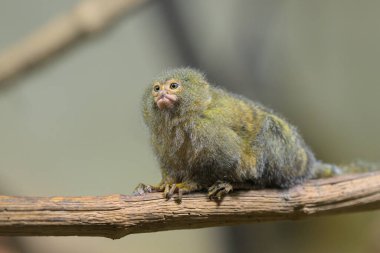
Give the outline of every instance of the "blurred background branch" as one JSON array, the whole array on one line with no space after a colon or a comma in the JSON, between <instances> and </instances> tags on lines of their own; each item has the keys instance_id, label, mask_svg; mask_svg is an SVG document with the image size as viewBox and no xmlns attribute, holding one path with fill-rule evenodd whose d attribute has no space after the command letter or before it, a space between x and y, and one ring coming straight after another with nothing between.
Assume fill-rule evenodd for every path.
<instances>
[{"instance_id":1,"label":"blurred background branch","mask_svg":"<svg viewBox=\"0 0 380 253\"><path fill-rule=\"evenodd\" d=\"M173 200L168 201L163 198L161 193L153 193L142 196L113 195L100 197L22 197L0 196L0 235L13 236L101 236L116 239L129 234L181 229L185 229L232 225L264 221L298 219L316 216L380 209L380 172L373 173L349 175L320 180L314 180L287 190L280 190L268 189L249 191L239 191L227 196L220 202L211 201L203 194L196 194L186 195L182 203L178 204Z\"/></svg>"},{"instance_id":2,"label":"blurred background branch","mask_svg":"<svg viewBox=\"0 0 380 253\"><path fill-rule=\"evenodd\" d=\"M5 81L22 73L29 69L54 56L61 51L69 47L81 39L87 38L88 35L92 35L101 32L118 18L124 14L129 13L146 3L153 0L84 0L67 13L59 16L54 19L28 36L28 37L12 46L0 54L0 84Z\"/></svg>"}]
</instances>

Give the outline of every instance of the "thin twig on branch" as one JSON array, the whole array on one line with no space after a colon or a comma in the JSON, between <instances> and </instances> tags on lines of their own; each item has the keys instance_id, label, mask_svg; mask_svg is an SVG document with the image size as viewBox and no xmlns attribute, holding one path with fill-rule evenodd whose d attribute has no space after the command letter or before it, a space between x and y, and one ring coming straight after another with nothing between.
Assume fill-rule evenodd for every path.
<instances>
[{"instance_id":1,"label":"thin twig on branch","mask_svg":"<svg viewBox=\"0 0 380 253\"><path fill-rule=\"evenodd\" d=\"M145 3L152 0L85 0L81 2L68 13L60 16L49 22L49 23L30 35L22 41L16 44L0 54L0 83L1 83L33 67L47 59L55 55L62 50L72 45L79 40L86 37L85 35L95 34L103 30L116 19L126 13L128 13Z\"/></svg>"},{"instance_id":2,"label":"thin twig on branch","mask_svg":"<svg viewBox=\"0 0 380 253\"><path fill-rule=\"evenodd\" d=\"M172 200L165 201L160 193L153 193L141 196L114 195L98 197L24 197L0 196L0 235L9 236L101 236L116 239L129 234L179 229L186 229L239 224L265 221L297 219L323 215L380 209L380 172L372 173L349 175L320 180L313 180L288 190L281 190L269 189L235 192L225 197L221 204L207 199L206 194L200 193L184 196L183 201L179 204Z\"/></svg>"}]
</instances>

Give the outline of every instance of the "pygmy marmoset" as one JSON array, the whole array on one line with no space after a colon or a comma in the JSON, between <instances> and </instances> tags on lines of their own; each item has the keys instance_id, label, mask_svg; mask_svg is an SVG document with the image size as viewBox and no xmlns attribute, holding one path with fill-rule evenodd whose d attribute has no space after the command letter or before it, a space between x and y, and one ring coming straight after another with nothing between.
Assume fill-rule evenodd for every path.
<instances>
[{"instance_id":1,"label":"pygmy marmoset","mask_svg":"<svg viewBox=\"0 0 380 253\"><path fill-rule=\"evenodd\" d=\"M329 176L352 170L365 171L371 170L370 166L364 165L335 166L317 161L311 151L306 145L296 129L285 120L261 105L241 96L235 95L209 84L202 73L189 68L182 68L165 72L159 77L147 88L143 98L143 112L144 120L150 131L153 148L161 167L162 181L156 186L141 184L135 189L135 194L141 194L146 192L163 191L166 198L170 198L177 193L179 201L185 193L202 190L207 190L210 198L220 199L234 189L254 189L266 187L288 188L303 182L307 179Z\"/></svg>"}]
</instances>

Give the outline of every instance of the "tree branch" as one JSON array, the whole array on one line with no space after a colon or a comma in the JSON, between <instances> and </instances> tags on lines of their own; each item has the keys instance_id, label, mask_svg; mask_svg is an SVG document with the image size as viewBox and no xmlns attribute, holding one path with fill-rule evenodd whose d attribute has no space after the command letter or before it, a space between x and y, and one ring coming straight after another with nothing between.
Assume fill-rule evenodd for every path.
<instances>
[{"instance_id":1,"label":"tree branch","mask_svg":"<svg viewBox=\"0 0 380 253\"><path fill-rule=\"evenodd\" d=\"M150 0L85 0L80 3L69 12L56 18L20 42L16 44L0 54L0 83L28 70L72 45L79 40L84 38L88 35L94 34L103 30L116 19L126 13L128 13Z\"/></svg>"},{"instance_id":2,"label":"tree branch","mask_svg":"<svg viewBox=\"0 0 380 253\"><path fill-rule=\"evenodd\" d=\"M221 226L264 221L298 219L323 215L380 209L380 172L372 173L349 175L320 180L313 180L288 190L280 190L270 189L235 192L228 196L220 203L208 200L204 192L184 196L181 205L172 200L165 201L160 193L154 193L141 196L114 195L99 197L22 197L0 196L0 235L13 236L101 236L116 239L129 234L168 230L198 228L216 226Z\"/></svg>"}]
</instances>

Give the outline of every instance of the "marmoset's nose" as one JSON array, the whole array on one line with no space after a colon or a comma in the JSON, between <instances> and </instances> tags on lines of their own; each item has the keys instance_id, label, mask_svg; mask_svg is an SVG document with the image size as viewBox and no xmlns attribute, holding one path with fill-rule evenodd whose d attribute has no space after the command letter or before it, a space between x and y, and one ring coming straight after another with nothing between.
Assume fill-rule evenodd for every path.
<instances>
[{"instance_id":1,"label":"marmoset's nose","mask_svg":"<svg viewBox=\"0 0 380 253\"><path fill-rule=\"evenodd\" d=\"M167 90L164 88L165 89L161 89L159 93L159 96L162 97L166 95L167 94Z\"/></svg>"}]
</instances>

